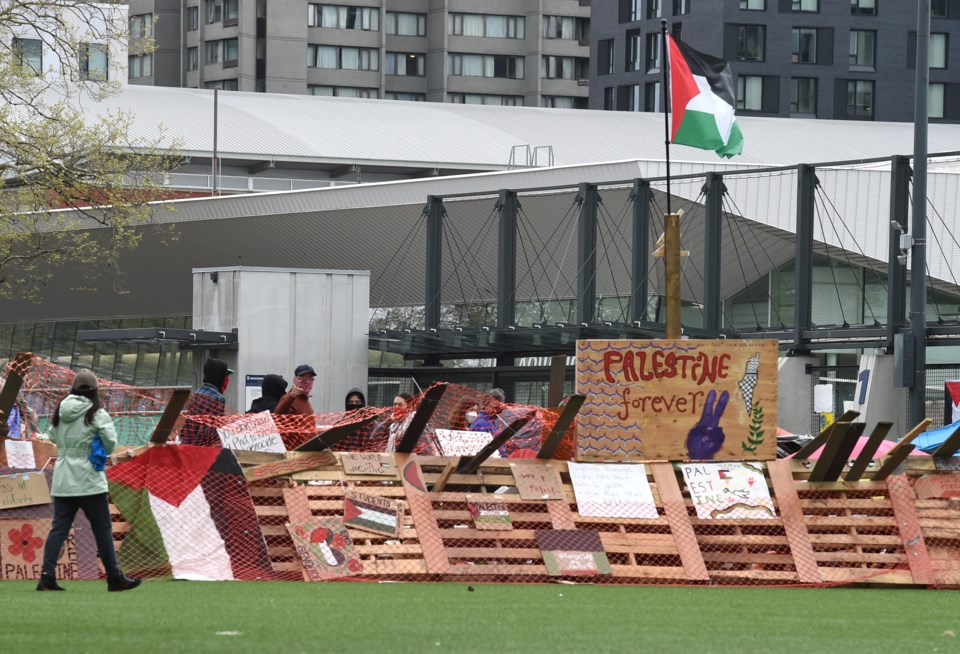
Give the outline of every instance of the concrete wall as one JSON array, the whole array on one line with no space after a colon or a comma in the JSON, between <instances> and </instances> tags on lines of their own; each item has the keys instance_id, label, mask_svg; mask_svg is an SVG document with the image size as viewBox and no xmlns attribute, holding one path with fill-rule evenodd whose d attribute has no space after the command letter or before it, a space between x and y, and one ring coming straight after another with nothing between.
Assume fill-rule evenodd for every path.
<instances>
[{"instance_id":1,"label":"concrete wall","mask_svg":"<svg viewBox=\"0 0 960 654\"><path fill-rule=\"evenodd\" d=\"M239 348L235 351L219 351L218 355L236 371L227 394L228 404L243 412L249 407L244 388L247 375L280 374L291 383L295 367L301 363L312 364L318 375L310 402L316 411L342 411L344 395L353 386L365 388L367 380L367 334L369 315L369 272L230 267L193 269L193 328L214 331L238 330ZM199 366L205 357L197 357Z\"/></svg>"},{"instance_id":2,"label":"concrete wall","mask_svg":"<svg viewBox=\"0 0 960 654\"><path fill-rule=\"evenodd\" d=\"M799 434L817 433L818 429L811 424L812 416L811 408L813 403L810 375L807 371L807 365L817 365L819 360L812 356L780 357L778 368L778 426L792 433Z\"/></svg>"}]
</instances>

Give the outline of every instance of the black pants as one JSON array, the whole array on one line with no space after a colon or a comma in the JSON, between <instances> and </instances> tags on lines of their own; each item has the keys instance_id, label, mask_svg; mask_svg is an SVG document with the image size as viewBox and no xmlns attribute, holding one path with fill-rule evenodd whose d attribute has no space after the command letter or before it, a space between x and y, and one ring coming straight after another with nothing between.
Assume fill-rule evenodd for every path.
<instances>
[{"instance_id":1,"label":"black pants","mask_svg":"<svg viewBox=\"0 0 960 654\"><path fill-rule=\"evenodd\" d=\"M107 493L93 495L64 497L53 497L54 516L51 530L45 544L42 574L55 576L57 562L78 510L82 510L91 525L100 558L108 578L120 575L114 544L112 524Z\"/></svg>"}]
</instances>

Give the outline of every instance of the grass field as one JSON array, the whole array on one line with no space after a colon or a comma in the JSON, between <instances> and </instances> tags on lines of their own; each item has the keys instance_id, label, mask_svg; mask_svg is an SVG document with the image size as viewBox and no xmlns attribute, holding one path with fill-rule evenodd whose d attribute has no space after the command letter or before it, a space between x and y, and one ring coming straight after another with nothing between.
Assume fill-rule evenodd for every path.
<instances>
[{"instance_id":1,"label":"grass field","mask_svg":"<svg viewBox=\"0 0 960 654\"><path fill-rule=\"evenodd\" d=\"M957 592L898 589L812 589L617 587L581 585L472 585L461 584L293 583L214 583L151 581L128 593L107 593L103 582L64 582L67 593L37 593L28 582L0 582L0 640L3 652L114 653L193 652L380 652L393 654L433 652L534 653L545 652L732 652L875 652L960 652L960 601Z\"/></svg>"}]
</instances>

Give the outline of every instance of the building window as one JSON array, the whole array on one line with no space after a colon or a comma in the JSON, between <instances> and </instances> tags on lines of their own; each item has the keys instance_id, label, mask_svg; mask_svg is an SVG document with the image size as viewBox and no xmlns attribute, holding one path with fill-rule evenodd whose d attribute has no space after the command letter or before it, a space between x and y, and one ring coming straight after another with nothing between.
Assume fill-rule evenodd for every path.
<instances>
[{"instance_id":1,"label":"building window","mask_svg":"<svg viewBox=\"0 0 960 654\"><path fill-rule=\"evenodd\" d=\"M524 106L524 96L499 95L460 93L448 93L449 102L459 104L474 104L487 105L510 106Z\"/></svg>"},{"instance_id":2,"label":"building window","mask_svg":"<svg viewBox=\"0 0 960 654\"><path fill-rule=\"evenodd\" d=\"M386 23L385 27L387 35L410 36L426 36L426 15L418 13L394 12L387 11L386 14Z\"/></svg>"},{"instance_id":3,"label":"building window","mask_svg":"<svg viewBox=\"0 0 960 654\"><path fill-rule=\"evenodd\" d=\"M852 67L860 67L870 69L874 68L876 40L876 32L867 30L851 30L850 35L849 64Z\"/></svg>"},{"instance_id":4,"label":"building window","mask_svg":"<svg viewBox=\"0 0 960 654\"><path fill-rule=\"evenodd\" d=\"M814 13L819 12L819 0L792 0L791 10L795 12L812 12Z\"/></svg>"},{"instance_id":5,"label":"building window","mask_svg":"<svg viewBox=\"0 0 960 654\"><path fill-rule=\"evenodd\" d=\"M129 35L131 39L139 39L152 37L154 33L153 28L153 14L140 14L129 17Z\"/></svg>"},{"instance_id":6,"label":"building window","mask_svg":"<svg viewBox=\"0 0 960 654\"><path fill-rule=\"evenodd\" d=\"M198 47L191 47L187 49L187 71L194 71L198 70L199 60Z\"/></svg>"},{"instance_id":7,"label":"building window","mask_svg":"<svg viewBox=\"0 0 960 654\"><path fill-rule=\"evenodd\" d=\"M448 17L449 34L454 35L478 37L524 39L525 35L525 18L520 16L488 15L461 13L450 13Z\"/></svg>"},{"instance_id":8,"label":"building window","mask_svg":"<svg viewBox=\"0 0 960 654\"><path fill-rule=\"evenodd\" d=\"M763 79L761 76L738 76L737 81L737 109L748 111L762 111Z\"/></svg>"},{"instance_id":9,"label":"building window","mask_svg":"<svg viewBox=\"0 0 960 654\"><path fill-rule=\"evenodd\" d=\"M448 58L449 74L453 76L465 76L524 79L524 56L466 54L460 53L449 53Z\"/></svg>"},{"instance_id":10,"label":"building window","mask_svg":"<svg viewBox=\"0 0 960 654\"><path fill-rule=\"evenodd\" d=\"M817 30L813 28L793 28L792 33L792 63L816 63L817 55Z\"/></svg>"},{"instance_id":11,"label":"building window","mask_svg":"<svg viewBox=\"0 0 960 654\"><path fill-rule=\"evenodd\" d=\"M342 47L310 44L308 48L308 67L335 69L379 71L379 50L372 48Z\"/></svg>"},{"instance_id":12,"label":"building window","mask_svg":"<svg viewBox=\"0 0 960 654\"><path fill-rule=\"evenodd\" d=\"M609 111L615 109L616 87L604 87L603 104L603 109Z\"/></svg>"},{"instance_id":13,"label":"building window","mask_svg":"<svg viewBox=\"0 0 960 654\"><path fill-rule=\"evenodd\" d=\"M928 87L928 118L944 118L944 99L945 85L941 83L930 83Z\"/></svg>"},{"instance_id":14,"label":"building window","mask_svg":"<svg viewBox=\"0 0 960 654\"><path fill-rule=\"evenodd\" d=\"M586 71L588 59L575 57L543 56L541 59L541 79L587 79Z\"/></svg>"},{"instance_id":15,"label":"building window","mask_svg":"<svg viewBox=\"0 0 960 654\"><path fill-rule=\"evenodd\" d=\"M856 15L876 15L877 13L876 0L851 0L851 14Z\"/></svg>"},{"instance_id":16,"label":"building window","mask_svg":"<svg viewBox=\"0 0 960 654\"><path fill-rule=\"evenodd\" d=\"M661 15L661 0L646 0L646 19L659 18Z\"/></svg>"},{"instance_id":17,"label":"building window","mask_svg":"<svg viewBox=\"0 0 960 654\"><path fill-rule=\"evenodd\" d=\"M793 114L806 114L815 115L817 103L817 78L791 78L790 85L791 98L790 101L790 112Z\"/></svg>"},{"instance_id":18,"label":"building window","mask_svg":"<svg viewBox=\"0 0 960 654\"><path fill-rule=\"evenodd\" d=\"M543 39L556 39L579 40L587 37L587 24L586 20L580 18L561 16L551 16L543 15Z\"/></svg>"},{"instance_id":19,"label":"building window","mask_svg":"<svg viewBox=\"0 0 960 654\"><path fill-rule=\"evenodd\" d=\"M948 35L945 33L931 33L929 38L928 49L929 67L932 69L943 69L947 67L948 41Z\"/></svg>"},{"instance_id":20,"label":"building window","mask_svg":"<svg viewBox=\"0 0 960 654\"><path fill-rule=\"evenodd\" d=\"M673 0L673 14L674 16L686 14L690 12L690 4L691 0Z\"/></svg>"},{"instance_id":21,"label":"building window","mask_svg":"<svg viewBox=\"0 0 960 654\"><path fill-rule=\"evenodd\" d=\"M422 102L426 101L425 94L421 93L391 92L386 92L384 96L387 100L410 101Z\"/></svg>"},{"instance_id":22,"label":"building window","mask_svg":"<svg viewBox=\"0 0 960 654\"><path fill-rule=\"evenodd\" d=\"M152 76L152 53L150 54L132 55L128 57L128 77L132 79Z\"/></svg>"},{"instance_id":23,"label":"building window","mask_svg":"<svg viewBox=\"0 0 960 654\"><path fill-rule=\"evenodd\" d=\"M619 9L619 22L621 23L637 21L641 19L640 6L641 0L620 0Z\"/></svg>"},{"instance_id":24,"label":"building window","mask_svg":"<svg viewBox=\"0 0 960 654\"><path fill-rule=\"evenodd\" d=\"M318 4L309 4L308 9L308 27L315 27L372 31L379 31L379 8Z\"/></svg>"},{"instance_id":25,"label":"building window","mask_svg":"<svg viewBox=\"0 0 960 654\"><path fill-rule=\"evenodd\" d=\"M204 88L209 89L216 89L228 91L238 91L238 79L227 79L225 80L209 81L204 83Z\"/></svg>"},{"instance_id":26,"label":"building window","mask_svg":"<svg viewBox=\"0 0 960 654\"><path fill-rule=\"evenodd\" d=\"M308 85L308 94L318 96L375 99L379 98L379 90L375 88L357 87L342 87L323 85Z\"/></svg>"},{"instance_id":27,"label":"building window","mask_svg":"<svg viewBox=\"0 0 960 654\"><path fill-rule=\"evenodd\" d=\"M874 115L874 82L863 80L851 80L847 82L847 117L858 119L872 119Z\"/></svg>"},{"instance_id":28,"label":"building window","mask_svg":"<svg viewBox=\"0 0 960 654\"><path fill-rule=\"evenodd\" d=\"M645 84L644 103L644 110L648 112L652 112L656 113L661 111L661 105L660 82L653 82Z\"/></svg>"},{"instance_id":29,"label":"building window","mask_svg":"<svg viewBox=\"0 0 960 654\"><path fill-rule=\"evenodd\" d=\"M931 0L931 16L935 18L948 18L948 0Z\"/></svg>"},{"instance_id":30,"label":"building window","mask_svg":"<svg viewBox=\"0 0 960 654\"><path fill-rule=\"evenodd\" d=\"M209 41L205 43L205 64L222 63L224 67L236 67L238 59L238 38L232 38L215 41Z\"/></svg>"},{"instance_id":31,"label":"building window","mask_svg":"<svg viewBox=\"0 0 960 654\"><path fill-rule=\"evenodd\" d=\"M757 61L761 62L765 60L765 26L749 25L741 25L737 27L737 46L736 59L742 61Z\"/></svg>"},{"instance_id":32,"label":"building window","mask_svg":"<svg viewBox=\"0 0 960 654\"><path fill-rule=\"evenodd\" d=\"M598 76L614 74L614 56L615 52L614 39L607 39L598 41L598 57L597 72Z\"/></svg>"},{"instance_id":33,"label":"building window","mask_svg":"<svg viewBox=\"0 0 960 654\"><path fill-rule=\"evenodd\" d=\"M647 72L659 70L660 66L661 44L661 32L655 32L646 36L646 68Z\"/></svg>"},{"instance_id":34,"label":"building window","mask_svg":"<svg viewBox=\"0 0 960 654\"><path fill-rule=\"evenodd\" d=\"M642 70L643 63L643 36L641 30L638 29L634 30L630 30L626 32L625 51L625 71L630 72Z\"/></svg>"},{"instance_id":35,"label":"building window","mask_svg":"<svg viewBox=\"0 0 960 654\"><path fill-rule=\"evenodd\" d=\"M641 94L642 90L639 84L633 85L626 85L618 87L617 96L617 110L622 111L640 111L642 107L642 101Z\"/></svg>"},{"instance_id":36,"label":"building window","mask_svg":"<svg viewBox=\"0 0 960 654\"><path fill-rule=\"evenodd\" d=\"M587 109L587 99L583 97L563 96L541 96L541 107L565 109Z\"/></svg>"},{"instance_id":37,"label":"building window","mask_svg":"<svg viewBox=\"0 0 960 654\"><path fill-rule=\"evenodd\" d=\"M206 23L209 24L217 23L222 21L222 0L205 0Z\"/></svg>"},{"instance_id":38,"label":"building window","mask_svg":"<svg viewBox=\"0 0 960 654\"><path fill-rule=\"evenodd\" d=\"M387 52L385 60L385 74L389 75L406 76L425 76L425 55L416 53L405 53Z\"/></svg>"},{"instance_id":39,"label":"building window","mask_svg":"<svg viewBox=\"0 0 960 654\"><path fill-rule=\"evenodd\" d=\"M187 8L187 31L197 31L199 27L199 7L193 6Z\"/></svg>"},{"instance_id":40,"label":"building window","mask_svg":"<svg viewBox=\"0 0 960 654\"><path fill-rule=\"evenodd\" d=\"M766 7L766 0L740 0L740 10L760 11L764 11Z\"/></svg>"},{"instance_id":41,"label":"building window","mask_svg":"<svg viewBox=\"0 0 960 654\"><path fill-rule=\"evenodd\" d=\"M40 75L43 69L42 54L42 41L38 39L25 39L13 36L12 47L18 66L24 74Z\"/></svg>"},{"instance_id":42,"label":"building window","mask_svg":"<svg viewBox=\"0 0 960 654\"><path fill-rule=\"evenodd\" d=\"M223 22L224 26L233 26L238 24L239 16L239 0L223 0L224 10L223 8L224 15Z\"/></svg>"},{"instance_id":43,"label":"building window","mask_svg":"<svg viewBox=\"0 0 960 654\"><path fill-rule=\"evenodd\" d=\"M108 79L108 47L106 44L84 43L80 45L79 59L79 64L81 79L88 80L104 81Z\"/></svg>"}]
</instances>

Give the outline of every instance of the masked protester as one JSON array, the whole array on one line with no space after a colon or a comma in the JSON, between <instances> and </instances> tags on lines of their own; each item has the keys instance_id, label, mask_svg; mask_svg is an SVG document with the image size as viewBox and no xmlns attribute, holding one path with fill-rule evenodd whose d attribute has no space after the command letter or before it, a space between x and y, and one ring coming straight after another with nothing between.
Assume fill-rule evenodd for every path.
<instances>
[{"instance_id":1,"label":"masked protester","mask_svg":"<svg viewBox=\"0 0 960 654\"><path fill-rule=\"evenodd\" d=\"M89 370L81 370L75 376L70 393L58 406L51 420L50 439L59 448L51 488L54 507L54 519L45 544L41 576L37 587L37 591L64 591L56 579L56 564L78 511L82 510L91 525L100 558L107 577L108 591L117 592L137 588L142 580L125 576L118 566L113 538L113 530L107 493L108 484L104 468L104 459L117 445L117 434L112 420L99 402L97 377ZM103 455L98 459L93 455L98 451Z\"/></svg>"},{"instance_id":2,"label":"masked protester","mask_svg":"<svg viewBox=\"0 0 960 654\"><path fill-rule=\"evenodd\" d=\"M313 388L316 374L311 366L303 364L295 368L293 386L279 401L274 413L280 415L313 415L314 411L310 403L309 398Z\"/></svg>"},{"instance_id":3,"label":"masked protester","mask_svg":"<svg viewBox=\"0 0 960 654\"><path fill-rule=\"evenodd\" d=\"M203 415L220 416L225 415L225 399L224 394L229 384L229 375L234 372L223 361L210 358L203 365L203 384L191 397L184 411L187 416L199 416ZM185 421L180 433L180 443L187 445L222 447L214 425L208 425L188 417Z\"/></svg>"},{"instance_id":4,"label":"masked protester","mask_svg":"<svg viewBox=\"0 0 960 654\"><path fill-rule=\"evenodd\" d=\"M274 412L280 400L286 392L287 383L282 376L274 374L266 374L261 384L261 397L253 400L248 413L257 413L265 411Z\"/></svg>"},{"instance_id":5,"label":"masked protester","mask_svg":"<svg viewBox=\"0 0 960 654\"><path fill-rule=\"evenodd\" d=\"M352 411L366 407L366 401L365 396L362 390L358 388L353 388L346 394L345 401L345 411Z\"/></svg>"}]
</instances>

